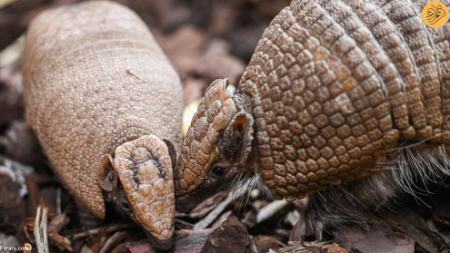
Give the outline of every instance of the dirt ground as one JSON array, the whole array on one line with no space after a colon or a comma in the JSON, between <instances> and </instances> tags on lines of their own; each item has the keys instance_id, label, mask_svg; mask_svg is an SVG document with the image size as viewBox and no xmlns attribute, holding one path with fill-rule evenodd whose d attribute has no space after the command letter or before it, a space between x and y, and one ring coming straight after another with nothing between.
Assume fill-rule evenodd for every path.
<instances>
[{"instance_id":1,"label":"dirt ground","mask_svg":"<svg viewBox=\"0 0 450 253\"><path fill-rule=\"evenodd\" d=\"M51 167L37 141L26 125L22 100L21 54L27 26L36 14L45 9L58 5L78 2L73 0L0 0L0 252L9 252L1 245L20 246L30 242L36 253L35 224L47 226L50 252L129 252L133 253L156 252L137 225L116 214L112 214L104 221L97 220L80 208L52 171ZM304 214L308 207L306 199L290 202L283 200L275 200L262 190L254 189L243 197L228 200L225 193L220 193L206 200L188 214L177 214L175 247L167 252L185 253L204 252L250 252L254 253L275 252L450 252L450 196L447 182L440 182L429 189L434 193L425 195L419 200L407 197L398 199L391 212L375 215L385 223L374 221L375 225L363 228L354 224L343 225L331 231L325 231L320 239L317 232L305 223ZM210 82L218 78L229 77L233 83L238 81L244 70L264 29L270 21L290 1L284 0L184 0L118 0L137 12L150 28L182 79L184 90L184 104L188 105L200 98Z\"/></svg>"}]
</instances>

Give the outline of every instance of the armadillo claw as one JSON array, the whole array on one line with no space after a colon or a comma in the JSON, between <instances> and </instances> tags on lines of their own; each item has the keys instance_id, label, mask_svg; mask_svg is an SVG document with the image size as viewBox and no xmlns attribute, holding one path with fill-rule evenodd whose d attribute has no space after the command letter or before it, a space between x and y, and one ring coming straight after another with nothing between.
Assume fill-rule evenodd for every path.
<instances>
[{"instance_id":1,"label":"armadillo claw","mask_svg":"<svg viewBox=\"0 0 450 253\"><path fill-rule=\"evenodd\" d=\"M172 163L167 146L161 139L153 135L146 135L134 140L123 144L116 148L113 160L113 166L117 173L132 209L135 220L144 227L147 233L159 248L167 248L172 246L172 237L174 230L175 200L174 192Z\"/></svg>"}]
</instances>

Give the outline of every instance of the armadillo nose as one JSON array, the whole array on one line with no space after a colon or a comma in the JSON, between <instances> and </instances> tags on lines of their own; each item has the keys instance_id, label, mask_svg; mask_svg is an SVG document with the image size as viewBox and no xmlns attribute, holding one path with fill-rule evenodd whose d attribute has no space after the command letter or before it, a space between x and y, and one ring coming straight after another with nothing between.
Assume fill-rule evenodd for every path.
<instances>
[{"instance_id":1,"label":"armadillo nose","mask_svg":"<svg viewBox=\"0 0 450 253\"><path fill-rule=\"evenodd\" d=\"M146 232L147 238L148 238L151 244L151 245L160 250L166 250L171 249L174 244L174 237L172 236L167 239L162 240L157 238L152 235L147 230Z\"/></svg>"},{"instance_id":2,"label":"armadillo nose","mask_svg":"<svg viewBox=\"0 0 450 253\"><path fill-rule=\"evenodd\" d=\"M194 191L193 193L186 195L177 197L176 200L176 211L182 213L188 213L204 200L204 198L202 197L197 197L197 191Z\"/></svg>"}]
</instances>

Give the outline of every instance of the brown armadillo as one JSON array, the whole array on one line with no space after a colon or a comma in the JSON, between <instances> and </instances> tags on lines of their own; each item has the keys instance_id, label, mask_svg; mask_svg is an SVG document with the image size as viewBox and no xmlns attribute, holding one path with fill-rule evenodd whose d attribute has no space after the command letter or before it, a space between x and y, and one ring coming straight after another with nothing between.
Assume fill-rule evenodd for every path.
<instances>
[{"instance_id":1,"label":"brown armadillo","mask_svg":"<svg viewBox=\"0 0 450 253\"><path fill-rule=\"evenodd\" d=\"M409 0L295 0L276 16L263 34L236 90L226 79L212 82L201 102L181 147L179 166L175 171L175 187L177 191L177 210L187 210L194 205L196 200L230 185L231 181L259 175L266 186L278 197L297 198L340 185L350 185L365 178L368 191L355 193L367 197L378 203L385 198L375 194L377 188L383 188L383 182L376 181L387 177L389 182L408 190L413 183L409 180L413 174L428 178L448 174L449 170L445 145L450 145L450 52L449 48L450 26L435 30L426 27L421 18L421 5ZM410 154L415 160L404 165Z\"/></svg>"},{"instance_id":2,"label":"brown armadillo","mask_svg":"<svg viewBox=\"0 0 450 253\"><path fill-rule=\"evenodd\" d=\"M170 245L173 232L175 205L173 181L172 160L169 153L181 144L181 127L182 91L179 78L146 26L135 13L121 5L109 2L88 2L47 10L34 19L28 31L23 66L27 120L35 132L57 175L78 200L99 218L105 218L105 202L111 202L142 226L161 247Z\"/></svg>"}]
</instances>

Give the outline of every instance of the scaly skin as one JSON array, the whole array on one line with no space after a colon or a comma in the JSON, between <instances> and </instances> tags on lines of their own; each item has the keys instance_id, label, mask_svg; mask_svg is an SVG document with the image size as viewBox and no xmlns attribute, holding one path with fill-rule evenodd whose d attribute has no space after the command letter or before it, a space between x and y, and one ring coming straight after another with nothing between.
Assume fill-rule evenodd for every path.
<instances>
[{"instance_id":1,"label":"scaly skin","mask_svg":"<svg viewBox=\"0 0 450 253\"><path fill-rule=\"evenodd\" d=\"M43 12L32 23L28 32L23 66L27 120L37 135L57 175L78 200L99 218L105 218L105 200L107 196L141 225L159 242L168 245L173 233L174 199L172 162L165 140L177 147L181 142L181 126L182 92L179 78L144 24L135 13L120 5L109 2L89 2L80 4L61 7Z\"/></svg>"},{"instance_id":2,"label":"scaly skin","mask_svg":"<svg viewBox=\"0 0 450 253\"><path fill-rule=\"evenodd\" d=\"M176 171L177 208L185 210L192 206L193 199L203 198L215 189L221 189L235 178L260 174L264 182L277 197L297 197L379 173L383 165L397 157L389 150L423 141L435 146L450 144L449 131L449 58L449 24L435 31L426 27L421 18L421 6L409 0L295 0L276 16L263 34L235 93L226 80L214 82L209 88L196 114L182 146L180 164ZM237 119L238 114L247 115ZM225 151L234 148L236 152Z\"/></svg>"}]
</instances>

